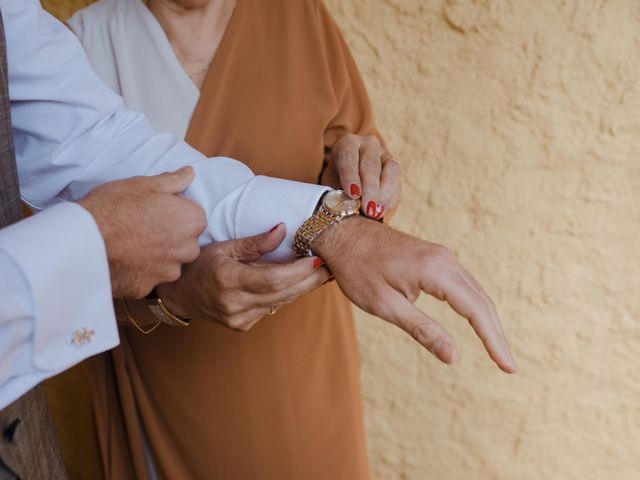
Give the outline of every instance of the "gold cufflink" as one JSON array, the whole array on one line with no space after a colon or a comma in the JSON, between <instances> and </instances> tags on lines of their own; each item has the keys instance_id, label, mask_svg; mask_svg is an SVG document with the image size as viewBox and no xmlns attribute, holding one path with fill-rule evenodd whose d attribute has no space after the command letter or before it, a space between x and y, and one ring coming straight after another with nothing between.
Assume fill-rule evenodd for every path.
<instances>
[{"instance_id":1,"label":"gold cufflink","mask_svg":"<svg viewBox=\"0 0 640 480\"><path fill-rule=\"evenodd\" d=\"M86 344L91 342L92 337L95 333L95 331L87 329L86 327L81 328L83 329L77 330L73 333L73 337L69 341L69 343L76 346L82 346Z\"/></svg>"}]
</instances>

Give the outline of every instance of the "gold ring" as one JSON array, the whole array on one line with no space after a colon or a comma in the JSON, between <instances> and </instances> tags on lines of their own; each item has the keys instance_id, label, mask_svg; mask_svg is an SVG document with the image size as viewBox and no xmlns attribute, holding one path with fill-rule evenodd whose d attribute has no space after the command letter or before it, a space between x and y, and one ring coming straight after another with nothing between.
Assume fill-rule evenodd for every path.
<instances>
[{"instance_id":1,"label":"gold ring","mask_svg":"<svg viewBox=\"0 0 640 480\"><path fill-rule=\"evenodd\" d=\"M275 306L271 306L271 308L268 314L270 316L274 315L277 311L279 309Z\"/></svg>"}]
</instances>

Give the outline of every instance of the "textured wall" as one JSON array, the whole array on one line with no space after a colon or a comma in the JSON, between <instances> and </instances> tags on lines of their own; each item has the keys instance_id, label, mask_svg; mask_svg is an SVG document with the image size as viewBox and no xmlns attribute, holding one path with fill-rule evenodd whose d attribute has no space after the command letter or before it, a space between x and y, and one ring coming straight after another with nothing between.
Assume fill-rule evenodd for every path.
<instances>
[{"instance_id":1,"label":"textured wall","mask_svg":"<svg viewBox=\"0 0 640 480\"><path fill-rule=\"evenodd\" d=\"M359 321L369 446L376 479L490 479L629 480L640 478L640 148L640 2L633 0L326 0L347 38L368 84L380 127L405 170L404 202L393 223L401 229L450 246L495 298L521 370L511 378L494 369L466 324L437 303L422 298L420 305L440 319L459 341L462 357L455 367L440 366L400 332L362 314ZM62 16L85 1L44 1Z\"/></svg>"}]
</instances>

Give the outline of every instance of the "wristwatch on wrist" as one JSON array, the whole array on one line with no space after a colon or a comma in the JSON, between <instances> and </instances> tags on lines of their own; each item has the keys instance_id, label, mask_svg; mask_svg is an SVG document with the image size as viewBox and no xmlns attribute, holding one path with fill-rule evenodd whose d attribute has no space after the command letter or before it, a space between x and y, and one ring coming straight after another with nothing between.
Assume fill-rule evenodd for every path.
<instances>
[{"instance_id":1,"label":"wristwatch on wrist","mask_svg":"<svg viewBox=\"0 0 640 480\"><path fill-rule=\"evenodd\" d=\"M360 200L350 198L341 190L328 191L323 195L319 207L314 214L303 223L296 233L294 241L294 249L298 258L314 256L311 246L312 242L322 234L326 229L347 217L358 215L360 211L361 204Z\"/></svg>"},{"instance_id":2,"label":"wristwatch on wrist","mask_svg":"<svg viewBox=\"0 0 640 480\"><path fill-rule=\"evenodd\" d=\"M190 326L190 319L176 315L169 310L157 293L155 288L146 298L147 306L156 318L167 325L185 327Z\"/></svg>"}]
</instances>

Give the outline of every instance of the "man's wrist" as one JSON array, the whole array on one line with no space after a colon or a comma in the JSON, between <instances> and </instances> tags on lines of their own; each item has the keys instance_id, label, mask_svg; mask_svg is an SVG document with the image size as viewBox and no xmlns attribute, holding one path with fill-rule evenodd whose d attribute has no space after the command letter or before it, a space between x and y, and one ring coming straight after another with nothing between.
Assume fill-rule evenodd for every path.
<instances>
[{"instance_id":1,"label":"man's wrist","mask_svg":"<svg viewBox=\"0 0 640 480\"><path fill-rule=\"evenodd\" d=\"M357 244L357 240L374 222L359 215L344 218L344 219L332 225L324 231L312 242L311 246L314 252L326 262L330 267L333 260L349 254L352 248L356 248Z\"/></svg>"}]
</instances>

